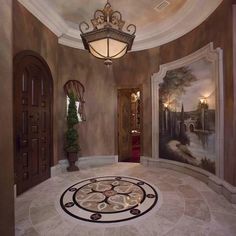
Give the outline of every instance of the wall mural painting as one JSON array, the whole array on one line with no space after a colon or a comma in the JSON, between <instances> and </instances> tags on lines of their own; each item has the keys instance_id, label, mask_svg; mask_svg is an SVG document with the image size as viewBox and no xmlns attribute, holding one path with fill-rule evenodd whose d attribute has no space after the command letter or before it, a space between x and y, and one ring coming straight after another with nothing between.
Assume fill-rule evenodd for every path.
<instances>
[{"instance_id":1,"label":"wall mural painting","mask_svg":"<svg viewBox=\"0 0 236 236\"><path fill-rule=\"evenodd\" d=\"M216 164L215 141L216 137L215 130L215 112L216 108L215 103L215 84L214 77L212 73L212 63L203 58L186 66L171 70L168 71L159 86L159 157L162 158L178 161L196 166L215 174L216 170Z\"/></svg>"}]
</instances>

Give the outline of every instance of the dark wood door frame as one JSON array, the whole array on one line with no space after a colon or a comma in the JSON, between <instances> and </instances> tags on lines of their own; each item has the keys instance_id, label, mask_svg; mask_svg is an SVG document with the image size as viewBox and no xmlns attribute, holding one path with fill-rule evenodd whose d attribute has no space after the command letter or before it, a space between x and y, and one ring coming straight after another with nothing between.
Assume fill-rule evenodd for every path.
<instances>
[{"instance_id":1,"label":"dark wood door frame","mask_svg":"<svg viewBox=\"0 0 236 236\"><path fill-rule=\"evenodd\" d=\"M16 121L17 119L16 114L17 110L16 103L17 105L16 96L14 96L15 95L17 91L16 84L17 75L18 71L18 67L20 66L22 61L30 57L38 61L43 65L44 71L47 75L48 82L49 86L50 102L49 106L50 114L49 123L50 121L50 135L51 133L49 140L50 145L49 152L49 178L50 176L50 167L53 166L53 97L54 99L53 92L53 80L52 76L51 71L47 63L42 56L35 52L30 50L25 50L15 55L13 59L13 112L14 116L13 117L13 135L14 141L13 139L14 147L14 166L15 180L15 184L17 184L17 165L16 167L17 159L17 149L18 141L17 134ZM22 191L18 192L18 189L16 194L20 194Z\"/></svg>"},{"instance_id":2,"label":"dark wood door frame","mask_svg":"<svg viewBox=\"0 0 236 236\"><path fill-rule=\"evenodd\" d=\"M115 139L116 149L116 153L119 154L119 143L118 145L119 139L119 113L118 115L119 101L118 94L119 90L126 89L135 90L139 90L140 92L140 104L141 108L140 115L140 156L142 156L143 152L143 86L141 85L136 85L138 86L124 87L117 87L117 113L116 120L117 118L116 125L116 132Z\"/></svg>"}]
</instances>

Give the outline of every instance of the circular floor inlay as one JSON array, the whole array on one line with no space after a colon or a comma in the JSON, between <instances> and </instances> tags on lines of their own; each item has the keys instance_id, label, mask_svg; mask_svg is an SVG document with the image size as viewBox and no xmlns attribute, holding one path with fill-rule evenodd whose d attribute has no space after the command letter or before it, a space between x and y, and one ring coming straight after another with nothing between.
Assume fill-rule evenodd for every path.
<instances>
[{"instance_id":1,"label":"circular floor inlay","mask_svg":"<svg viewBox=\"0 0 236 236\"><path fill-rule=\"evenodd\" d=\"M68 188L62 195L60 201L60 205L65 212L71 216L85 221L105 223L110 223L119 222L136 218L150 211L154 206L158 204L158 194L156 189L150 184L141 180L129 177L113 176L107 176L105 177L98 177L81 181Z\"/></svg>"}]
</instances>

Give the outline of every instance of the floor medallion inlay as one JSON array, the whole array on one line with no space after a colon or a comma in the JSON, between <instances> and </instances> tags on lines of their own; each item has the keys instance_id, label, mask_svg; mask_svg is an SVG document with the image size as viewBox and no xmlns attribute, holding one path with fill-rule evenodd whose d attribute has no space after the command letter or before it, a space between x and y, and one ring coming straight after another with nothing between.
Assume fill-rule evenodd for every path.
<instances>
[{"instance_id":1,"label":"floor medallion inlay","mask_svg":"<svg viewBox=\"0 0 236 236\"><path fill-rule=\"evenodd\" d=\"M66 213L75 218L86 221L102 223L114 223L133 219L142 216L151 210L160 203L159 198L158 190L148 183L135 178L119 176L107 176L103 177L99 177L91 179L87 179L79 182L68 188L62 195L60 200L60 204L62 208Z\"/></svg>"}]
</instances>

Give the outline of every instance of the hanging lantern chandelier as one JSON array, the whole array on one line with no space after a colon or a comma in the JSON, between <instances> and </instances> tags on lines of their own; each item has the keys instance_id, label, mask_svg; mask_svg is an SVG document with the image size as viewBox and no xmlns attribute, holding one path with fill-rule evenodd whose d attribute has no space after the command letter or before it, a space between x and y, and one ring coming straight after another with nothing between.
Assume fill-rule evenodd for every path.
<instances>
[{"instance_id":1,"label":"hanging lantern chandelier","mask_svg":"<svg viewBox=\"0 0 236 236\"><path fill-rule=\"evenodd\" d=\"M80 23L79 28L81 32L81 36L85 49L89 51L92 55L99 59L103 59L105 65L111 65L113 60L121 57L125 55L132 47L133 42L135 37L136 30L136 26L133 24L129 24L126 28L127 32L122 31L126 21L123 21L121 13L118 11L113 11L110 4L108 0L103 10L96 10L94 14L94 18L90 20L93 26L93 30L89 31L89 24L84 21Z\"/></svg>"}]
</instances>

